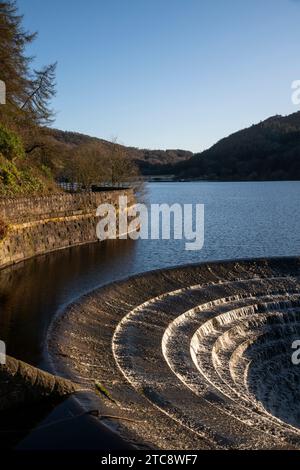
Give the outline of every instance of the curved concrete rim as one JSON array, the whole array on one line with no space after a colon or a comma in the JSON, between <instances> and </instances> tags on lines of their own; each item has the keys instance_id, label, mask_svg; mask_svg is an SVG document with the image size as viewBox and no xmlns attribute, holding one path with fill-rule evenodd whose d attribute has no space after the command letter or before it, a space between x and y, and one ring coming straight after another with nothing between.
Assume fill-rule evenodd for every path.
<instances>
[{"instance_id":1,"label":"curved concrete rim","mask_svg":"<svg viewBox=\"0 0 300 470\"><path fill-rule=\"evenodd\" d=\"M78 301L67 306L59 316L54 319L48 332L47 348L55 370L59 370L71 378L73 377L74 369L72 360L62 361L62 364L58 364L56 353L66 346L67 351L69 346L76 345L75 341L66 342L66 336L73 332L71 323L73 322L75 336L81 333L78 327L85 313L88 317L87 324L90 320L94 328L94 321L98 329L104 316L103 309L107 308L107 313L109 318L111 337L112 355L108 353L108 357L113 359L116 363L112 368L116 367L123 376L124 382L118 376L116 380L121 388L125 389L129 385L134 387L134 399L141 400L136 396L140 389L140 383L132 380L128 371L124 373L124 367L127 367L126 360L122 357L124 344L118 349L119 334L118 327L122 322L122 318L136 309L143 308L143 304L149 304L146 293L143 299L136 299L136 304L130 304L132 299L128 300L128 307L124 301L123 308L116 306L117 301L122 301L121 293L124 299L127 287L131 285L131 294L135 293L132 284L138 285L139 281L145 282L164 275L169 275L176 285L176 276L185 272L192 273L198 269L211 268L224 268L229 270L235 266L252 267L265 267L266 273L276 267L296 264L298 272L300 267L300 258L296 256L290 256L288 257L274 257L268 258L264 257L223 260L206 261L154 270L134 275L118 281L104 285L82 296ZM204 448L213 448L217 447L224 448L231 448L232 443L226 444L225 439L219 434L212 438L213 433L210 434L210 438L205 434L206 430L197 430ZM162 297L166 294L174 292L179 289L169 290L169 286L164 287L163 283L158 287L151 286L157 298ZM153 396L153 391L143 389L143 394L145 394L147 400L157 402L158 398ZM80 352L88 351L88 345L80 338L78 347ZM96 318L97 307L94 304L99 301L105 303L105 307L101 306L100 318ZM94 331L91 333L89 329L90 325L85 325L86 330L81 334L90 334L90 338L97 342L97 338L93 338ZM272 439L267 438L262 448L276 447L275 440L273 446L271 443ZM151 436L147 435L143 441L155 446L160 444L151 442ZM182 280L177 280L177 287L180 286L184 290L194 284L188 285L184 287ZM291 438L291 446L299 447L298 437L295 442ZM92 393L87 394L88 400L93 400ZM133 426L135 434L138 434L138 426ZM108 404L115 410L113 402ZM114 305L110 308L109 303L109 299ZM120 403L126 403L126 400L120 399ZM114 314L114 309L116 313L116 319L112 318ZM179 417L177 416L177 422L181 423ZM238 277L234 282L239 282ZM80 312L82 316L80 320L79 316ZM126 338L122 335L122 341ZM175 414L171 419L175 420ZM161 406L157 407L162 411ZM169 419L170 414L166 413ZM105 343L108 348L109 343ZM111 421L107 424L111 426ZM99 368L101 365L98 360ZM118 392L116 395L118 401ZM218 282L214 283L218 286ZM126 350L130 352L130 348ZM123 431L121 428L121 436ZM194 362L197 362L194 357Z\"/></svg>"}]
</instances>

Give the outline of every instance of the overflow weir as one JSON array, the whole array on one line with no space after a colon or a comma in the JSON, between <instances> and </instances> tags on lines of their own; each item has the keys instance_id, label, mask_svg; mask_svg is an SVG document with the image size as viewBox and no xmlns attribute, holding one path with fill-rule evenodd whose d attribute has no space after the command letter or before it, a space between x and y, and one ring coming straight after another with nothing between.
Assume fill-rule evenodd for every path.
<instances>
[{"instance_id":1,"label":"overflow weir","mask_svg":"<svg viewBox=\"0 0 300 470\"><path fill-rule=\"evenodd\" d=\"M100 288L72 305L51 326L48 348L56 372L90 389L89 401L100 401L95 392L95 383L101 384L101 400L106 401L117 421L109 418L106 423L117 429L120 435L134 443L164 449L300 449L300 367L292 359L294 342L300 338L300 258L276 258L199 264L151 272Z\"/></svg>"}]
</instances>

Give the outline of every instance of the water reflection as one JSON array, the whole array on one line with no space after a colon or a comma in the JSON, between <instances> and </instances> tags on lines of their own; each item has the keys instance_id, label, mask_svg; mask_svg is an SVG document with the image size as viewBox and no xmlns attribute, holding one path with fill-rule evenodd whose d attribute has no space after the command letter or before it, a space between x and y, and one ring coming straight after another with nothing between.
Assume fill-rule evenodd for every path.
<instances>
[{"instance_id":1,"label":"water reflection","mask_svg":"<svg viewBox=\"0 0 300 470\"><path fill-rule=\"evenodd\" d=\"M8 354L35 364L41 364L43 360L42 353L43 345L51 317L60 308L87 292L114 279L124 277L131 271L135 261L135 242L130 240L120 240L75 247L27 261L11 268L0 271L0 325L1 339L6 342Z\"/></svg>"}]
</instances>

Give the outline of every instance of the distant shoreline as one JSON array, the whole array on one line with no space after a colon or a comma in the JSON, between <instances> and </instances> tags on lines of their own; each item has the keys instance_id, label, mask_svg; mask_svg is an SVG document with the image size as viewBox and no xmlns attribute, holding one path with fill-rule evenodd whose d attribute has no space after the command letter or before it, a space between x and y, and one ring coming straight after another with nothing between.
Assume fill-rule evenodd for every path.
<instances>
[{"instance_id":1,"label":"distant shoreline","mask_svg":"<svg viewBox=\"0 0 300 470\"><path fill-rule=\"evenodd\" d=\"M262 180L253 180L237 179L233 180L219 179L188 179L164 178L155 177L148 179L144 179L144 183L185 183L189 182L193 183L197 182L208 183L245 183L263 183L294 182L300 182L300 179L296 179L294 180L290 179L286 180L266 180L268 179Z\"/></svg>"}]
</instances>

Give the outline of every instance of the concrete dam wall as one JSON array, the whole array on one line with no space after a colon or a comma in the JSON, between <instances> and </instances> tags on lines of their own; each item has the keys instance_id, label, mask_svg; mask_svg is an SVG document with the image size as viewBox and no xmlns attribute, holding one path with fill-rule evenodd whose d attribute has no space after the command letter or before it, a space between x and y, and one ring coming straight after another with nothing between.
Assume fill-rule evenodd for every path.
<instances>
[{"instance_id":1,"label":"concrete dam wall","mask_svg":"<svg viewBox=\"0 0 300 470\"><path fill-rule=\"evenodd\" d=\"M300 449L300 423L299 400L300 366L292 362L293 342L300 339L300 258L278 258L201 264L147 273L99 289L69 307L61 319L55 320L49 345L57 373L72 379L84 378L83 384L92 388L95 377L107 389L114 401L112 414L123 409L124 416L131 419L121 431L126 436L130 427L130 441L165 449Z\"/></svg>"},{"instance_id":2,"label":"concrete dam wall","mask_svg":"<svg viewBox=\"0 0 300 470\"><path fill-rule=\"evenodd\" d=\"M118 190L111 190L92 193L70 194L61 193L42 197L14 198L0 200L0 221L4 227L4 232L0 238L0 268L10 265L37 255L73 246L97 241L96 230L97 221L96 212L97 207L103 203L112 203L117 209L119 196L128 196L128 207L134 203L134 195L132 189L122 189Z\"/></svg>"}]
</instances>

